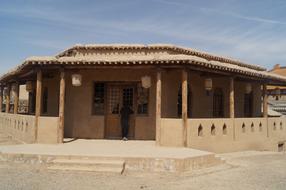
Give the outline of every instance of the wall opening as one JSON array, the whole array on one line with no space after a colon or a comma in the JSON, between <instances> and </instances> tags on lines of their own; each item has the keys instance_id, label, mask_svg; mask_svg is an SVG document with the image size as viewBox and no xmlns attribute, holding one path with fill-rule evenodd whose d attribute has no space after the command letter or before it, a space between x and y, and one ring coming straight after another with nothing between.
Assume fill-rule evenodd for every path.
<instances>
[{"instance_id":1,"label":"wall opening","mask_svg":"<svg viewBox=\"0 0 286 190\"><path fill-rule=\"evenodd\" d=\"M201 137L203 136L203 127L200 125L198 128L198 136Z\"/></svg>"},{"instance_id":2,"label":"wall opening","mask_svg":"<svg viewBox=\"0 0 286 190\"><path fill-rule=\"evenodd\" d=\"M188 118L191 118L192 116L192 94L191 89L189 84L188 83L187 92L187 104ZM178 93L177 106L177 116L180 117L182 116L182 86L180 85Z\"/></svg>"},{"instance_id":3,"label":"wall opening","mask_svg":"<svg viewBox=\"0 0 286 190\"><path fill-rule=\"evenodd\" d=\"M224 99L223 90L221 88L217 88L214 90L213 97L213 117L216 118L223 118L224 116Z\"/></svg>"},{"instance_id":4,"label":"wall opening","mask_svg":"<svg viewBox=\"0 0 286 190\"><path fill-rule=\"evenodd\" d=\"M280 130L283 130L283 126L281 121L280 124Z\"/></svg>"},{"instance_id":5,"label":"wall opening","mask_svg":"<svg viewBox=\"0 0 286 190\"><path fill-rule=\"evenodd\" d=\"M256 131L254 129L254 124L252 122L251 127L251 132L252 132Z\"/></svg>"},{"instance_id":6,"label":"wall opening","mask_svg":"<svg viewBox=\"0 0 286 190\"><path fill-rule=\"evenodd\" d=\"M223 126L223 130L221 131L223 131L223 135L227 135L227 127L225 123Z\"/></svg>"},{"instance_id":7,"label":"wall opening","mask_svg":"<svg viewBox=\"0 0 286 190\"><path fill-rule=\"evenodd\" d=\"M274 122L273 125L273 130L276 130L276 122Z\"/></svg>"},{"instance_id":8,"label":"wall opening","mask_svg":"<svg viewBox=\"0 0 286 190\"><path fill-rule=\"evenodd\" d=\"M260 121L259 126L259 131L262 132L263 128L262 127L262 123Z\"/></svg>"},{"instance_id":9,"label":"wall opening","mask_svg":"<svg viewBox=\"0 0 286 190\"><path fill-rule=\"evenodd\" d=\"M278 146L278 152L283 152L284 150L284 143L279 143Z\"/></svg>"},{"instance_id":10,"label":"wall opening","mask_svg":"<svg viewBox=\"0 0 286 190\"><path fill-rule=\"evenodd\" d=\"M28 114L29 110L28 111L29 103L29 92L27 90L26 85L20 85L19 88L19 96L18 113L21 114Z\"/></svg>"},{"instance_id":11,"label":"wall opening","mask_svg":"<svg viewBox=\"0 0 286 190\"><path fill-rule=\"evenodd\" d=\"M246 131L245 124L243 122L242 127L242 133L245 133Z\"/></svg>"},{"instance_id":12,"label":"wall opening","mask_svg":"<svg viewBox=\"0 0 286 190\"><path fill-rule=\"evenodd\" d=\"M211 130L211 135L214 136L216 135L216 129L214 125L212 125Z\"/></svg>"},{"instance_id":13,"label":"wall opening","mask_svg":"<svg viewBox=\"0 0 286 190\"><path fill-rule=\"evenodd\" d=\"M253 94L252 92L250 93L246 93L244 96L244 116L247 117L252 117L253 113Z\"/></svg>"}]
</instances>

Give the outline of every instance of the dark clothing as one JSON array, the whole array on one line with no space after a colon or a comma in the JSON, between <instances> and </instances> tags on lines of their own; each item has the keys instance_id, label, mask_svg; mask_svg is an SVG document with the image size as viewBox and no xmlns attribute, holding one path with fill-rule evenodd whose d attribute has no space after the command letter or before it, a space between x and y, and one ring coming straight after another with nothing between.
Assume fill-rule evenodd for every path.
<instances>
[{"instance_id":1,"label":"dark clothing","mask_svg":"<svg viewBox=\"0 0 286 190\"><path fill-rule=\"evenodd\" d=\"M129 127L129 121L127 120L121 120L121 124L122 134L122 138L126 137L127 138L128 137Z\"/></svg>"},{"instance_id":2,"label":"dark clothing","mask_svg":"<svg viewBox=\"0 0 286 190\"><path fill-rule=\"evenodd\" d=\"M127 106L123 106L120 111L121 116L121 120L122 134L122 138L126 137L127 138L129 130L129 119L131 114L133 114L133 112L131 108Z\"/></svg>"}]
</instances>

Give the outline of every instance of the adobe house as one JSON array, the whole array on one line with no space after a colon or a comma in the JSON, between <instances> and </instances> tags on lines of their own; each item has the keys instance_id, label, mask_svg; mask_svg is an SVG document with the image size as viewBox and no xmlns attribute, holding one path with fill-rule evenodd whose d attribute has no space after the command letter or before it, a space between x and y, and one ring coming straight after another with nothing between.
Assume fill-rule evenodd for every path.
<instances>
[{"instance_id":1,"label":"adobe house","mask_svg":"<svg viewBox=\"0 0 286 190\"><path fill-rule=\"evenodd\" d=\"M242 150L277 150L283 146L286 139L286 120L282 117L268 117L266 85L285 86L286 82L286 77L270 73L260 66L252 65L236 60L213 55L188 48L179 47L171 45L130 45L126 44L104 45L76 45L52 57L30 57L15 69L3 75L0 79L1 84L0 109L0 130L10 135L14 138L27 143L62 143L65 138L112 139L120 139L121 135L119 110L122 106L123 102L127 102L134 112L130 119L130 127L129 138L136 140L155 140L157 145L168 146L187 147L218 152L226 152ZM19 104L20 93L27 93L28 100ZM28 92L19 92L24 90Z\"/></svg>"},{"instance_id":2,"label":"adobe house","mask_svg":"<svg viewBox=\"0 0 286 190\"><path fill-rule=\"evenodd\" d=\"M286 115L286 89L284 85L284 87L278 86L268 86L267 89L269 97L268 101L270 108L271 109L281 114ZM273 73L283 76L286 76L286 68L285 66L281 66L278 64L277 64L268 72Z\"/></svg>"}]
</instances>

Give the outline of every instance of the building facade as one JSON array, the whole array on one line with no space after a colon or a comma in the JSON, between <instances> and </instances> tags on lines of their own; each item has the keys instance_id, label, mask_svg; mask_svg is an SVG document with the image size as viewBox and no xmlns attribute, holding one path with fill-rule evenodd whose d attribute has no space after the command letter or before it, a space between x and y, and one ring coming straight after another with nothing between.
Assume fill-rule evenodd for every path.
<instances>
[{"instance_id":1,"label":"building facade","mask_svg":"<svg viewBox=\"0 0 286 190\"><path fill-rule=\"evenodd\" d=\"M286 137L286 120L281 117L268 117L267 110L267 85L282 86L286 84L286 78L275 74L269 73L261 67L191 49L168 45L125 45L77 45L51 57L32 57L27 59L19 66L1 77L1 96L0 130L19 140L29 143L62 143L65 138L108 139L121 139L120 110L124 102L128 104L134 112L131 116L129 138L136 140L154 140L158 145L167 146L187 147L217 152L228 152L242 150L277 150L283 148ZM26 94L27 100L22 100L20 94Z\"/></svg>"},{"instance_id":2,"label":"building facade","mask_svg":"<svg viewBox=\"0 0 286 190\"><path fill-rule=\"evenodd\" d=\"M286 115L286 88L282 86L269 86L267 89L269 97L269 106L272 110L280 113L281 114ZM275 65L273 69L268 72L276 74L283 76L286 76L286 67L283 67L278 64L276 65Z\"/></svg>"}]
</instances>

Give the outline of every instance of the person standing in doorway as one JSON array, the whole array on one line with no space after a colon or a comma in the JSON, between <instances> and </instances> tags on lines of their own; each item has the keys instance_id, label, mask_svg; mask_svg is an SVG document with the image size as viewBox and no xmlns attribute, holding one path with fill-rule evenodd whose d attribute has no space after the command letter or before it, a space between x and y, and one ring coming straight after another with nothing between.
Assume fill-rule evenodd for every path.
<instances>
[{"instance_id":1,"label":"person standing in doorway","mask_svg":"<svg viewBox=\"0 0 286 190\"><path fill-rule=\"evenodd\" d=\"M129 127L129 123L130 115L134 113L132 109L130 107L127 102L124 102L123 106L120 111L121 119L122 136L122 140L126 141L128 140L127 136L128 138Z\"/></svg>"}]
</instances>

